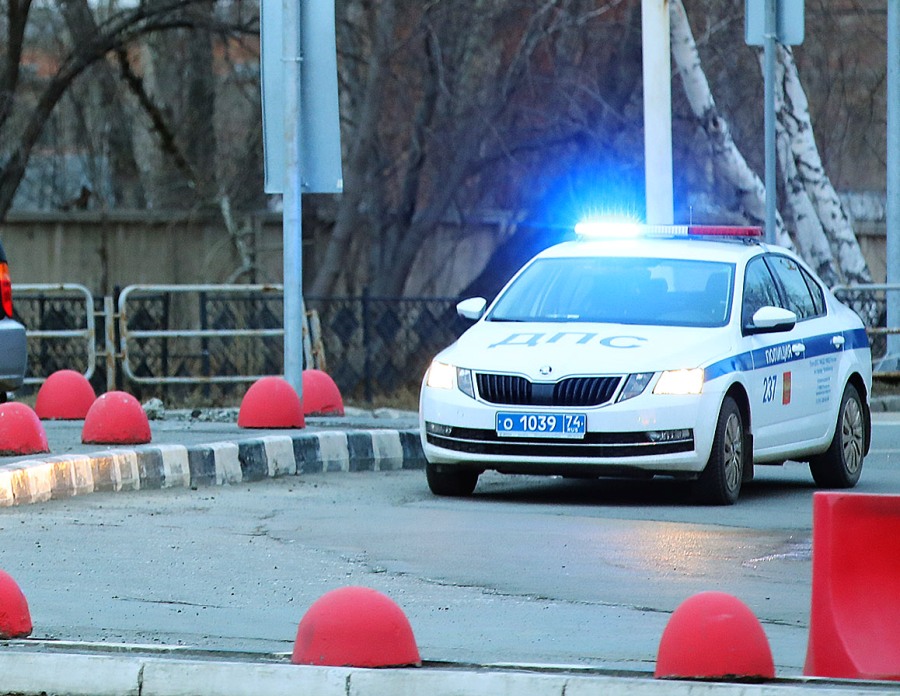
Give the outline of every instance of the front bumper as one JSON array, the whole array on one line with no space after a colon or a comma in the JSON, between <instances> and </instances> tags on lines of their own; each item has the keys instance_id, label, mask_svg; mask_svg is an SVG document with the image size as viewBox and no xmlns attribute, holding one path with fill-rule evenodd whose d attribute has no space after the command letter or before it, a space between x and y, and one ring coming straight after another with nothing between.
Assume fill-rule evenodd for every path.
<instances>
[{"instance_id":1,"label":"front bumper","mask_svg":"<svg viewBox=\"0 0 900 696\"><path fill-rule=\"evenodd\" d=\"M707 388L700 396L661 396L646 393L624 402L585 408L503 407L473 399L456 390L437 389L423 386L420 403L420 435L426 459L433 464L495 470L512 473L614 475L641 472L672 474L695 474L703 470L708 460L722 396ZM586 432L583 438L512 437L497 435L496 419L498 411L572 413L583 413L586 417Z\"/></svg>"}]
</instances>

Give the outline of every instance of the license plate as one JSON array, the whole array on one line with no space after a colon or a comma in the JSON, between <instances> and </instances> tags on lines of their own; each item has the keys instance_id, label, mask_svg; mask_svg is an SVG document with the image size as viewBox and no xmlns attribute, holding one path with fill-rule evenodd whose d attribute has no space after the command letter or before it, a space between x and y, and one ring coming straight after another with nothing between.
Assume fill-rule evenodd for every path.
<instances>
[{"instance_id":1,"label":"license plate","mask_svg":"<svg viewBox=\"0 0 900 696\"><path fill-rule=\"evenodd\" d=\"M584 437L586 429L586 415L578 413L565 413L561 414L543 413L526 413L498 412L496 429L499 437L532 437L565 438L579 439Z\"/></svg>"}]
</instances>

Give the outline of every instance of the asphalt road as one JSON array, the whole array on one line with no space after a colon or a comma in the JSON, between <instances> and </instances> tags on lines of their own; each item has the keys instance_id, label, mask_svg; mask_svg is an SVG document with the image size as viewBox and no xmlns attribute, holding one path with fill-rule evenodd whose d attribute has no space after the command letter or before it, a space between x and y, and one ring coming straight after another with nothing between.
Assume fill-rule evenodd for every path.
<instances>
[{"instance_id":1,"label":"asphalt road","mask_svg":"<svg viewBox=\"0 0 900 696\"><path fill-rule=\"evenodd\" d=\"M391 596L409 616L423 659L452 662L574 664L641 672L652 672L661 633L672 611L687 597L702 590L723 590L742 598L762 621L771 644L779 676L799 675L805 655L809 614L812 480L805 465L789 464L783 468L763 468L734 507L710 508L684 504L684 487L674 482L576 481L485 474L471 500L438 499L429 494L422 472L325 473L221 487L100 494L0 510L0 567L14 576L27 596L35 627L33 637L73 641L181 645L212 649L274 653L291 651L298 623L309 606L326 591L349 584L370 586ZM879 413L873 446L857 492L900 493L900 418Z\"/></svg>"}]
</instances>

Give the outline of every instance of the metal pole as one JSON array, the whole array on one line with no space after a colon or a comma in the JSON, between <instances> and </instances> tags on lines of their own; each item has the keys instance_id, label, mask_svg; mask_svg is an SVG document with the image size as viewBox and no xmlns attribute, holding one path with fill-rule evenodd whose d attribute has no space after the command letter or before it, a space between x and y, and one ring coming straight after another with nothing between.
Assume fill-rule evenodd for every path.
<instances>
[{"instance_id":1,"label":"metal pole","mask_svg":"<svg viewBox=\"0 0 900 696\"><path fill-rule=\"evenodd\" d=\"M887 7L888 38L887 57L887 109L886 160L887 164L886 179L886 278L888 284L900 283L900 105L898 101L900 97L900 0L888 0ZM887 328L900 328L900 298L896 292L887 292ZM900 335L888 335L887 356L900 354Z\"/></svg>"},{"instance_id":2,"label":"metal pole","mask_svg":"<svg viewBox=\"0 0 900 696\"><path fill-rule=\"evenodd\" d=\"M775 62L777 23L777 0L766 0L765 11L764 46L764 129L765 153L765 185L766 201L765 238L768 243L775 243L777 199L776 182L776 141L774 88L775 90Z\"/></svg>"},{"instance_id":3,"label":"metal pole","mask_svg":"<svg viewBox=\"0 0 900 696\"><path fill-rule=\"evenodd\" d=\"M672 128L671 103L671 68L669 0L642 0L642 39L645 171L646 219L647 224L673 224Z\"/></svg>"},{"instance_id":4,"label":"metal pole","mask_svg":"<svg viewBox=\"0 0 900 696\"><path fill-rule=\"evenodd\" d=\"M284 328L284 365L285 379L294 387L302 401L302 327L303 323L302 298L302 248L301 165L300 77L302 56L300 30L301 0L262 0L273 2L282 1L283 19L284 105L285 169L283 204Z\"/></svg>"}]
</instances>

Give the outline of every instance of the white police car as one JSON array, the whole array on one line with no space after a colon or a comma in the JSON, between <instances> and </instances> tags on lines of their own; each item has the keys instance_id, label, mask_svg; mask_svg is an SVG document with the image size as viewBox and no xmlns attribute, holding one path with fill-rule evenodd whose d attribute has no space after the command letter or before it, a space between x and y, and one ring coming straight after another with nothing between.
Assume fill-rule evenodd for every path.
<instances>
[{"instance_id":1,"label":"white police car","mask_svg":"<svg viewBox=\"0 0 900 696\"><path fill-rule=\"evenodd\" d=\"M793 252L761 242L759 228L615 226L604 238L566 242L539 253L518 272L489 307L483 298L460 301L457 312L478 322L433 360L422 383L419 418L429 487L435 495L469 496L483 471L574 476L665 475L690 479L697 500L713 504L733 504L756 465L806 460L819 487L854 487L870 444L871 355L865 328L856 313L839 302Z\"/></svg>"}]
</instances>

